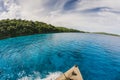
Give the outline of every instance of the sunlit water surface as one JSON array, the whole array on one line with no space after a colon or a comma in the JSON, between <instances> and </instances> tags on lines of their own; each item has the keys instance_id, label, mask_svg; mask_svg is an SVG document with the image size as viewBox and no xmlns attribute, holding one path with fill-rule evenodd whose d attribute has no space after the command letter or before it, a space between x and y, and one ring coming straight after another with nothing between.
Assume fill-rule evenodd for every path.
<instances>
[{"instance_id":1,"label":"sunlit water surface","mask_svg":"<svg viewBox=\"0 0 120 80\"><path fill-rule=\"evenodd\" d=\"M54 34L43 34L28 36L19 37L0 40L0 80L49 80L53 80L61 74L70 68L76 63L79 67L84 80L120 80L120 37L111 36L95 34L91 34L73 33L56 33Z\"/></svg>"}]
</instances>

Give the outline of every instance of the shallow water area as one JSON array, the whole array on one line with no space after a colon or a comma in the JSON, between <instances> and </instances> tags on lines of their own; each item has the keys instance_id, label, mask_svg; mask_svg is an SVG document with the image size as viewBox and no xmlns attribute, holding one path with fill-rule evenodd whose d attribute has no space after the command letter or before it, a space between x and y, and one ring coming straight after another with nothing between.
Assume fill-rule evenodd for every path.
<instances>
[{"instance_id":1,"label":"shallow water area","mask_svg":"<svg viewBox=\"0 0 120 80\"><path fill-rule=\"evenodd\" d=\"M0 80L49 80L53 77L53 80L58 76L76 64L78 65L84 80L120 80L120 37L104 35L97 34L79 33L55 33L51 34L42 34L26 36L19 37L0 40Z\"/></svg>"}]
</instances>

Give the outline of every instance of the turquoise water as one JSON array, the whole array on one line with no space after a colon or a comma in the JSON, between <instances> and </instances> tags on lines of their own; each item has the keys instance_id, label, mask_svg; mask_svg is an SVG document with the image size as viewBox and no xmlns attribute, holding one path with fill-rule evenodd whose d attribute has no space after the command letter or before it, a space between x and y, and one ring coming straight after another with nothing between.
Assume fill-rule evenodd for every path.
<instances>
[{"instance_id":1,"label":"turquoise water","mask_svg":"<svg viewBox=\"0 0 120 80\"><path fill-rule=\"evenodd\" d=\"M54 75L58 74L67 70L70 68L76 63L79 67L83 76L84 80L120 80L120 37L111 36L95 34L91 34L73 33L57 33L55 34L43 34L28 36L19 37L0 40L0 80L28 80L26 79L32 80L36 79L45 80L51 80L46 78L51 75L50 74ZM49 76L45 76L48 75L49 75Z\"/></svg>"}]
</instances>

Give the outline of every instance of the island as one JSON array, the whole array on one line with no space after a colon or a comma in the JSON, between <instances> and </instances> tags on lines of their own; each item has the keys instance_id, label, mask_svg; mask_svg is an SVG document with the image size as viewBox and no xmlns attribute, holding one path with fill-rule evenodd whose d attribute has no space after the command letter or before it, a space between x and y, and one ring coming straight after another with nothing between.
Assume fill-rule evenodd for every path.
<instances>
[{"instance_id":1,"label":"island","mask_svg":"<svg viewBox=\"0 0 120 80\"><path fill-rule=\"evenodd\" d=\"M63 27L53 26L53 25L42 22L29 20L15 19L2 19L4 20L0 20L0 39L10 38L12 37L23 36L37 34L50 33L54 33L69 32L74 32L85 33L100 34L107 35L116 36L120 36L120 35L116 34L107 33L103 32L90 32L82 31L74 29L71 29Z\"/></svg>"},{"instance_id":2,"label":"island","mask_svg":"<svg viewBox=\"0 0 120 80\"><path fill-rule=\"evenodd\" d=\"M71 29L63 27L57 27L50 24L45 23L43 22L35 21L29 20L31 21L27 20L15 19L3 19L5 20L0 20L0 39L8 38L13 37L22 36L36 34L49 33L53 33L68 32L75 32L86 33L83 31L78 30L74 29Z\"/></svg>"}]
</instances>

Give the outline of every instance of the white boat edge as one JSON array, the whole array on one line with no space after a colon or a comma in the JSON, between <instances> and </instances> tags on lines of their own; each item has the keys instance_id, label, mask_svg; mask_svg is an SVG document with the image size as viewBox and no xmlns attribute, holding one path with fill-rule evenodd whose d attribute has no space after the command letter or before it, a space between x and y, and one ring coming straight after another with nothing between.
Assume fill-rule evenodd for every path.
<instances>
[{"instance_id":1,"label":"white boat edge","mask_svg":"<svg viewBox=\"0 0 120 80\"><path fill-rule=\"evenodd\" d=\"M81 73L77 65L74 66L64 73L57 78L56 80L83 80Z\"/></svg>"}]
</instances>

